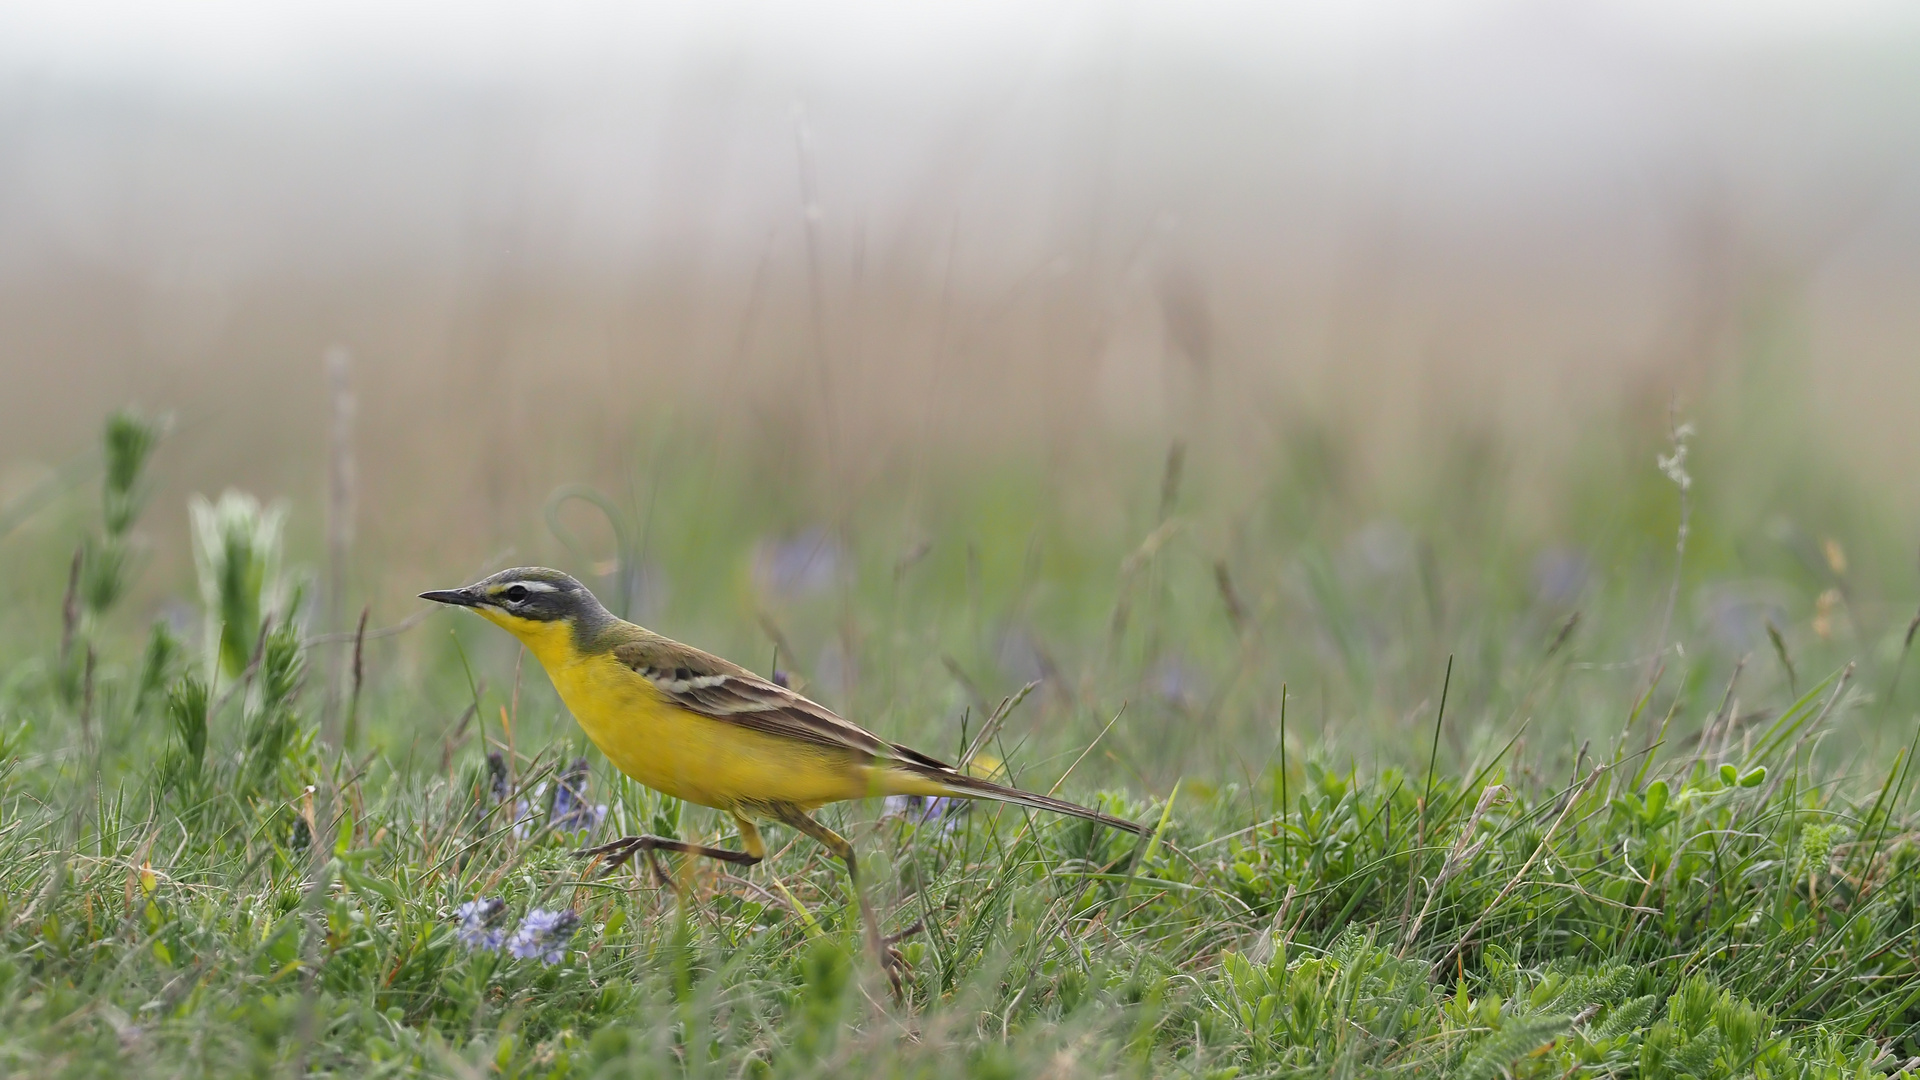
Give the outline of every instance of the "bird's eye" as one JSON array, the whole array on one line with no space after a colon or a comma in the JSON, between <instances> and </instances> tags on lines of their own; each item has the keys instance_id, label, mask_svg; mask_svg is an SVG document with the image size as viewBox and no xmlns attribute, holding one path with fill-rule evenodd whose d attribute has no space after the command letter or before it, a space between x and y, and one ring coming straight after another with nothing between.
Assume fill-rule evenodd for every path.
<instances>
[{"instance_id":1,"label":"bird's eye","mask_svg":"<svg viewBox=\"0 0 1920 1080\"><path fill-rule=\"evenodd\" d=\"M508 588L504 595L509 602L517 604L525 600L529 594L529 590L525 586L516 584Z\"/></svg>"}]
</instances>

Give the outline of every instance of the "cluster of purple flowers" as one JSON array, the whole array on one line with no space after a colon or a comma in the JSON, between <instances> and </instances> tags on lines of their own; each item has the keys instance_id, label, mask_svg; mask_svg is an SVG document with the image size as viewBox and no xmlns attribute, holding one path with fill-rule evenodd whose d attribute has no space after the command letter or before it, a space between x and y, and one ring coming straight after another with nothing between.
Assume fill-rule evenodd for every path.
<instances>
[{"instance_id":1,"label":"cluster of purple flowers","mask_svg":"<svg viewBox=\"0 0 1920 1080\"><path fill-rule=\"evenodd\" d=\"M504 755L498 751L490 751L486 757L488 776L488 789L492 802L496 804L507 800L511 794L511 779Z\"/></svg>"},{"instance_id":2,"label":"cluster of purple flowers","mask_svg":"<svg viewBox=\"0 0 1920 1080\"><path fill-rule=\"evenodd\" d=\"M501 947L504 932L497 926L506 909L505 901L495 898L482 898L462 904L455 913L459 923L456 933L457 940L471 951L495 951Z\"/></svg>"},{"instance_id":3,"label":"cluster of purple flowers","mask_svg":"<svg viewBox=\"0 0 1920 1080\"><path fill-rule=\"evenodd\" d=\"M575 834L591 831L603 822L608 810L607 804L593 804L586 799L591 766L585 757L576 758L558 773L551 790L543 783L526 798L513 798L513 789L504 757L497 751L488 754L489 790L494 805L512 804L512 831L517 839L526 839L539 832L537 800L546 794L546 828L555 832Z\"/></svg>"},{"instance_id":4,"label":"cluster of purple flowers","mask_svg":"<svg viewBox=\"0 0 1920 1080\"><path fill-rule=\"evenodd\" d=\"M505 942L505 949L517 959L539 959L547 965L557 964L564 958L566 946L579 924L579 915L570 909L557 911L535 908L529 912L515 931Z\"/></svg>"},{"instance_id":5,"label":"cluster of purple flowers","mask_svg":"<svg viewBox=\"0 0 1920 1080\"><path fill-rule=\"evenodd\" d=\"M572 910L553 911L540 908L531 909L509 936L499 924L506 910L506 902L497 898L481 898L462 904L456 911L456 939L469 950L477 952L494 952L503 949L517 959L539 959L547 965L557 964L565 957L566 947L579 925L579 916Z\"/></svg>"},{"instance_id":6,"label":"cluster of purple flowers","mask_svg":"<svg viewBox=\"0 0 1920 1080\"><path fill-rule=\"evenodd\" d=\"M570 833L586 832L598 827L605 818L608 808L606 804L590 804L586 797L590 768L588 758L580 757L573 760L557 777L547 815L549 827L557 832Z\"/></svg>"},{"instance_id":7,"label":"cluster of purple flowers","mask_svg":"<svg viewBox=\"0 0 1920 1080\"><path fill-rule=\"evenodd\" d=\"M791 536L765 538L755 546L751 572L755 586L764 593L782 596L801 596L817 594L833 587L849 560L843 545L827 530L815 525Z\"/></svg>"},{"instance_id":8,"label":"cluster of purple flowers","mask_svg":"<svg viewBox=\"0 0 1920 1080\"><path fill-rule=\"evenodd\" d=\"M937 823L942 833L951 833L958 829L970 804L966 800L943 797L931 797L915 795L894 795L884 799L883 815L902 819L917 826Z\"/></svg>"}]
</instances>

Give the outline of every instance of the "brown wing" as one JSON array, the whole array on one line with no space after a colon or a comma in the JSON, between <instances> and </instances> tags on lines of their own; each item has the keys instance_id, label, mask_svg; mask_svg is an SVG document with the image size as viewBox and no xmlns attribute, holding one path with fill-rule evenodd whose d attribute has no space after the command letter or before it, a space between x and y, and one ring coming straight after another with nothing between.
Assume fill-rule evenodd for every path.
<instances>
[{"instance_id":1,"label":"brown wing","mask_svg":"<svg viewBox=\"0 0 1920 1080\"><path fill-rule=\"evenodd\" d=\"M947 771L953 767L931 756L888 742L840 717L827 708L721 658L661 637L622 644L614 649L614 656L652 683L663 695L690 712L746 728L827 748L849 750L871 758L892 758Z\"/></svg>"}]
</instances>

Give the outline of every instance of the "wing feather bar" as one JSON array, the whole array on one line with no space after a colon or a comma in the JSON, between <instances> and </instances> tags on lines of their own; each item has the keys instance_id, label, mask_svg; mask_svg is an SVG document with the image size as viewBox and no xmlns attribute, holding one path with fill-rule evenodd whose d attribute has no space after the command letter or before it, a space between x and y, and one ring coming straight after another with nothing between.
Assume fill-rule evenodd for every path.
<instances>
[{"instance_id":1,"label":"wing feather bar","mask_svg":"<svg viewBox=\"0 0 1920 1080\"><path fill-rule=\"evenodd\" d=\"M896 758L944 770L951 767L927 755L889 743L805 697L709 654L663 641L648 641L619 646L614 654L674 702L693 713L769 734L828 748L855 752L870 758Z\"/></svg>"}]
</instances>

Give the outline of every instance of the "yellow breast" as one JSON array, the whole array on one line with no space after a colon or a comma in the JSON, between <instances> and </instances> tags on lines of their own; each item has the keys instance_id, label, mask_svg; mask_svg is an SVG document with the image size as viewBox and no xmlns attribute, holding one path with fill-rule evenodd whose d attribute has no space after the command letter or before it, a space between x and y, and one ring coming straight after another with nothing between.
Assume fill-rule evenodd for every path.
<instances>
[{"instance_id":1,"label":"yellow breast","mask_svg":"<svg viewBox=\"0 0 1920 1080\"><path fill-rule=\"evenodd\" d=\"M589 737L623 773L658 791L702 805L728 810L779 801L809 809L826 803L868 796L872 787L869 767L852 756L692 713L674 704L647 680L609 654L584 655L575 650L564 624L509 625L541 662L562 699Z\"/></svg>"}]
</instances>

